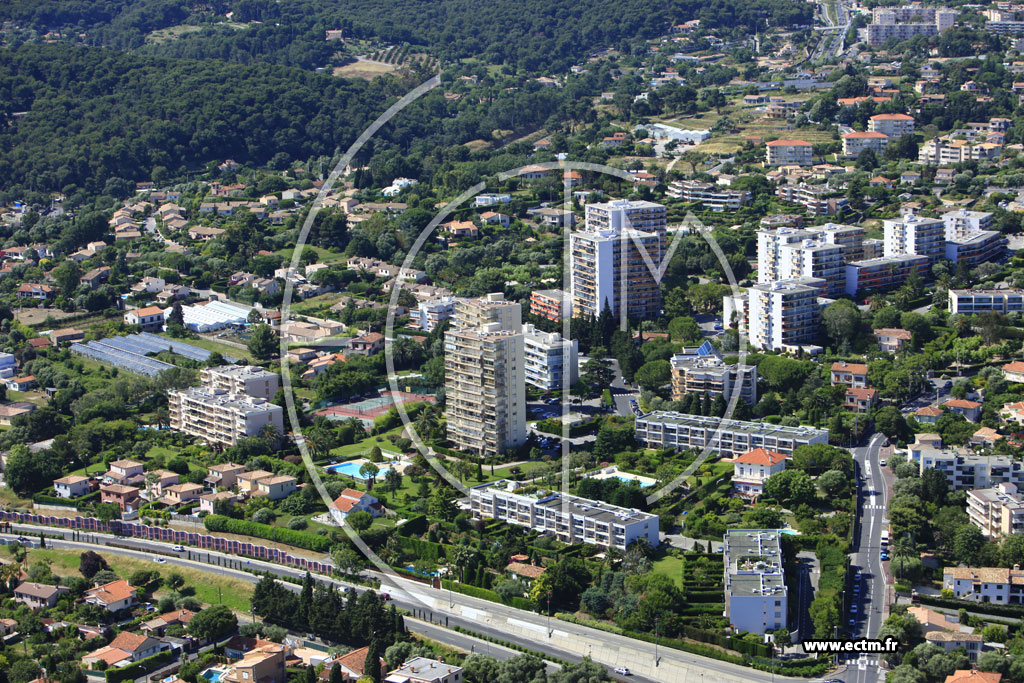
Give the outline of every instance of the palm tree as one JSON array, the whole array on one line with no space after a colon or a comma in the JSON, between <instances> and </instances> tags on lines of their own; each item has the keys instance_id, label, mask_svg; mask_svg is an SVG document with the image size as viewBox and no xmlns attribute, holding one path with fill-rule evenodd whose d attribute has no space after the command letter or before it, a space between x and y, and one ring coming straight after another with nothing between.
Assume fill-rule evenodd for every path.
<instances>
[{"instance_id":1,"label":"palm tree","mask_svg":"<svg viewBox=\"0 0 1024 683\"><path fill-rule=\"evenodd\" d=\"M900 560L900 566L898 578L902 579L904 564L905 559L918 556L920 549L918 545L908 534L894 540L892 547L892 551L893 557Z\"/></svg>"},{"instance_id":2,"label":"palm tree","mask_svg":"<svg viewBox=\"0 0 1024 683\"><path fill-rule=\"evenodd\" d=\"M438 424L436 415L431 408L425 408L420 413L417 419L415 428L418 435L422 440L428 440L432 439L437 428Z\"/></svg>"},{"instance_id":3,"label":"palm tree","mask_svg":"<svg viewBox=\"0 0 1024 683\"><path fill-rule=\"evenodd\" d=\"M460 575L460 583L464 583L464 574L466 568L475 562L477 553L474 549L466 545L458 545L453 549L452 556L452 560L459 569Z\"/></svg>"}]
</instances>

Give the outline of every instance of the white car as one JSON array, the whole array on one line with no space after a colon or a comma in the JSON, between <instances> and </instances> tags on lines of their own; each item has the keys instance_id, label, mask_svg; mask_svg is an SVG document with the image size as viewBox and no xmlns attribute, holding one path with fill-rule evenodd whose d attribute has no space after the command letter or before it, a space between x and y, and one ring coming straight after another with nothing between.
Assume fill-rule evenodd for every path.
<instances>
[{"instance_id":1,"label":"white car","mask_svg":"<svg viewBox=\"0 0 1024 683\"><path fill-rule=\"evenodd\" d=\"M175 552L184 552L185 548L181 545L174 545L171 549Z\"/></svg>"},{"instance_id":2,"label":"white car","mask_svg":"<svg viewBox=\"0 0 1024 683\"><path fill-rule=\"evenodd\" d=\"M166 563L166 559L162 557L155 557L154 560L155 563L159 563L161 564Z\"/></svg>"},{"instance_id":3,"label":"white car","mask_svg":"<svg viewBox=\"0 0 1024 683\"><path fill-rule=\"evenodd\" d=\"M630 670L626 667L618 667L613 671L617 674L626 676L630 676L631 674Z\"/></svg>"},{"instance_id":4,"label":"white car","mask_svg":"<svg viewBox=\"0 0 1024 683\"><path fill-rule=\"evenodd\" d=\"M887 465L887 461L886 459L882 459L879 463L881 467L885 467Z\"/></svg>"}]
</instances>

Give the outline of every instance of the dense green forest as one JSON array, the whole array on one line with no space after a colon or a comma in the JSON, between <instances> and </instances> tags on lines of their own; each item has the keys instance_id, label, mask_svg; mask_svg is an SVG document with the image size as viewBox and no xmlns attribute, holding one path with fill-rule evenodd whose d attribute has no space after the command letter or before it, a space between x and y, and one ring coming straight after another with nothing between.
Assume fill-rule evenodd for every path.
<instances>
[{"instance_id":1,"label":"dense green forest","mask_svg":"<svg viewBox=\"0 0 1024 683\"><path fill-rule=\"evenodd\" d=\"M350 81L288 67L265 65L245 67L216 60L174 60L127 52L53 44L26 44L15 50L0 50L0 184L9 192L62 190L70 196L81 189L99 193L111 178L164 181L214 161L233 158L240 162L284 168L292 162L333 156L346 147L392 101L415 83L389 79ZM365 148L365 160L373 159L374 181L430 172L421 157L442 154L446 148L479 138L490 139L494 130L532 130L547 123L566 125L589 116L590 108L577 100L577 89L544 89L534 86L483 102L447 102L437 90L407 109ZM468 160L468 151L461 147L449 161ZM585 91L605 81L579 84Z\"/></svg>"},{"instance_id":2,"label":"dense green forest","mask_svg":"<svg viewBox=\"0 0 1024 683\"><path fill-rule=\"evenodd\" d=\"M192 0L14 0L0 4L0 18L43 33L54 28L85 32L88 44L123 49L140 48L151 31L185 23L203 26L200 30L147 49L175 57L224 59L244 63L266 61L309 68L324 65L337 46L324 41L324 29L342 29L347 36L424 47L446 62L474 57L491 64L505 64L528 72L549 71L561 72L597 47L616 47L637 39L649 39L665 33L672 24L699 17L703 27L717 31L720 36L743 36L771 25L811 24L813 5L786 0L668 0L636 0L627 4L613 0L485 0L354 0L344 3L323 3L316 0L257 0L215 1L202 4L208 11L194 13ZM249 25L242 30L222 24L228 10L233 22Z\"/></svg>"}]
</instances>

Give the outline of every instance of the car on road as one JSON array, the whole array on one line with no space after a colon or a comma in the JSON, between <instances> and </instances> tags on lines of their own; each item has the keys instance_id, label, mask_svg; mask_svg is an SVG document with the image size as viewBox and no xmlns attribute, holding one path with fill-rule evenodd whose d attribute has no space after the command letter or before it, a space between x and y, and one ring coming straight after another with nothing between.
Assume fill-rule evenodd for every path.
<instances>
[{"instance_id":1,"label":"car on road","mask_svg":"<svg viewBox=\"0 0 1024 683\"><path fill-rule=\"evenodd\" d=\"M850 613L853 614L857 614L858 610L858 608L856 604L852 604L850 607Z\"/></svg>"},{"instance_id":2,"label":"car on road","mask_svg":"<svg viewBox=\"0 0 1024 683\"><path fill-rule=\"evenodd\" d=\"M171 549L175 552L184 552L185 548L181 545L174 545Z\"/></svg>"},{"instance_id":3,"label":"car on road","mask_svg":"<svg viewBox=\"0 0 1024 683\"><path fill-rule=\"evenodd\" d=\"M159 563L161 564L166 563L166 559L162 557L155 557L154 560L155 563Z\"/></svg>"},{"instance_id":4,"label":"car on road","mask_svg":"<svg viewBox=\"0 0 1024 683\"><path fill-rule=\"evenodd\" d=\"M618 667L613 671L617 674L621 675L628 676L632 675L630 671L627 667Z\"/></svg>"},{"instance_id":5,"label":"car on road","mask_svg":"<svg viewBox=\"0 0 1024 683\"><path fill-rule=\"evenodd\" d=\"M884 551L882 551L880 555L881 559L884 560L888 560L888 553Z\"/></svg>"}]
</instances>

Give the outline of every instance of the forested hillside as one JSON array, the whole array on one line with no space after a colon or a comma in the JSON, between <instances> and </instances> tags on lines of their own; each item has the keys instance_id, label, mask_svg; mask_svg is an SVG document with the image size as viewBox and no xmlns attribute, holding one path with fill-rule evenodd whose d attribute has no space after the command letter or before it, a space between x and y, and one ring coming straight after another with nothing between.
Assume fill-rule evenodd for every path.
<instances>
[{"instance_id":1,"label":"forested hillside","mask_svg":"<svg viewBox=\"0 0 1024 683\"><path fill-rule=\"evenodd\" d=\"M110 178L137 180L176 176L215 160L233 158L237 161L284 168L292 162L333 155L347 147L365 126L413 84L395 80L351 81L293 68L268 65L245 67L216 60L176 60L102 49L88 49L56 44L30 45L0 52L0 185L12 192L64 190L71 195L78 187L99 193ZM449 103L436 91L403 112L390 126L385 127L365 150L365 160L380 154L394 161L379 168L381 178L424 173L422 157L443 152L445 147L491 136L494 129L531 130L551 119L570 125L576 116L586 116L572 89L541 89L534 87L480 103Z\"/></svg>"},{"instance_id":2,"label":"forested hillside","mask_svg":"<svg viewBox=\"0 0 1024 683\"><path fill-rule=\"evenodd\" d=\"M122 49L142 47L147 32L188 22L203 29L146 49L173 56L224 59L246 63L263 61L307 67L322 66L336 47L324 41L324 29L341 29L349 36L424 47L444 61L476 57L493 64L505 64L530 71L562 71L597 47L615 47L626 41L662 36L674 23L699 18L705 27L716 29L720 36L746 34L772 26L811 23L813 5L789 0L668 0L637 0L627 3L611 0L357 0L341 3L324 3L317 0L240 0L203 3L204 12L197 12L194 0L43 0L13 0L0 4L0 20L11 20L40 32L58 28L85 32L87 43ZM232 22L247 28L228 28L222 23L227 12L232 11Z\"/></svg>"}]
</instances>

